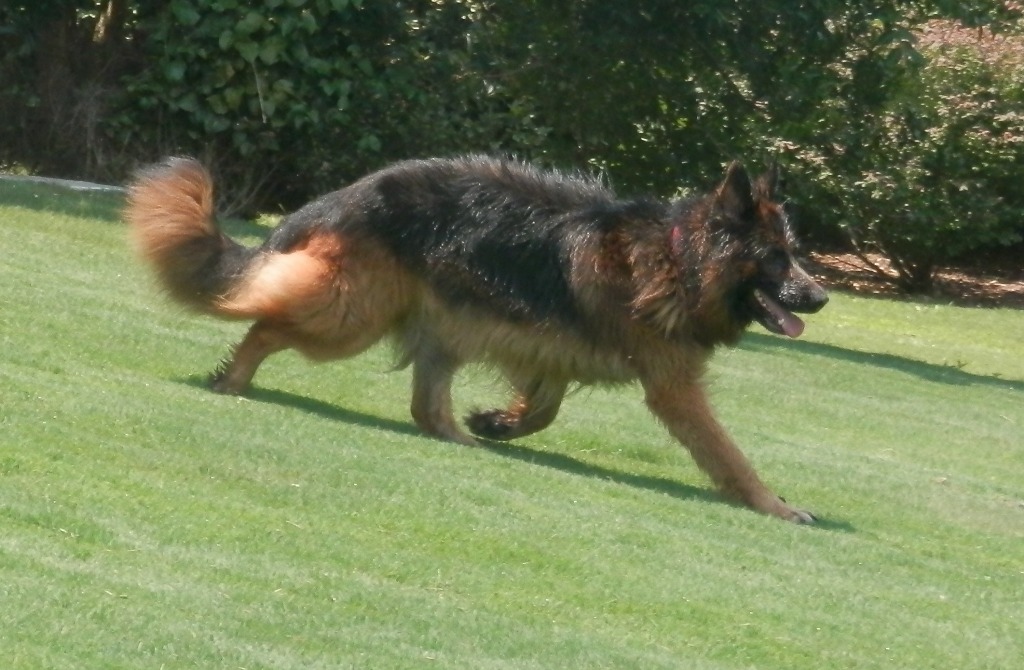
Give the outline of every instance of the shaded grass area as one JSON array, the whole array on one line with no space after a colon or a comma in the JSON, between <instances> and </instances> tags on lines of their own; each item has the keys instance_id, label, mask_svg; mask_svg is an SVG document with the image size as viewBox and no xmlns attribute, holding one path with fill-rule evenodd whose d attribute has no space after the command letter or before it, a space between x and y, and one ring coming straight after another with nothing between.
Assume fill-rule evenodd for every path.
<instances>
[{"instance_id":1,"label":"shaded grass area","mask_svg":"<svg viewBox=\"0 0 1024 670\"><path fill-rule=\"evenodd\" d=\"M313 367L290 353L268 360L248 398L221 397L204 390L203 379L246 326L192 317L163 302L124 244L117 197L0 182L0 285L5 293L0 338L0 639L7 667L486 668L1004 668L1024 657L1020 604L1024 586L1024 403L1024 313L875 301L842 295L809 322L807 339L793 342L757 333L716 359L708 381L723 421L776 490L824 518L817 528L797 528L725 504L645 410L638 389L583 389L571 395L553 428L520 442L466 449L420 436L408 417L408 372L390 372L391 355L383 348L351 361ZM481 370L460 377L456 401L461 408L500 402L505 390ZM264 228L238 222L231 230L252 241Z\"/></svg>"}]
</instances>

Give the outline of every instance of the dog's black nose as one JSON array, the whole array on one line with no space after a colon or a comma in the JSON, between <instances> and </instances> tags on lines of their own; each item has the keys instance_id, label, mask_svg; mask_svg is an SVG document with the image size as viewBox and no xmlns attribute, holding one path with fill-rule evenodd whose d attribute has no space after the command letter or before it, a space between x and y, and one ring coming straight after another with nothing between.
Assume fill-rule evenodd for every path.
<instances>
[{"instance_id":1,"label":"dog's black nose","mask_svg":"<svg viewBox=\"0 0 1024 670\"><path fill-rule=\"evenodd\" d=\"M815 286L816 290L811 297L809 301L808 310L809 313L815 313L821 310L829 301L829 297L826 291L819 286Z\"/></svg>"}]
</instances>

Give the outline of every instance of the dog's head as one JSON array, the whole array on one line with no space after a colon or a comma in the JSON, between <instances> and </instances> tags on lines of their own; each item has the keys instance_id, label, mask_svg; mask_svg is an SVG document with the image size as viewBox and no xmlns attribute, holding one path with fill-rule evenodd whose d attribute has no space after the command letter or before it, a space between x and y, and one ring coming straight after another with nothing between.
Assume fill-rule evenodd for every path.
<instances>
[{"instance_id":1,"label":"dog's head","mask_svg":"<svg viewBox=\"0 0 1024 670\"><path fill-rule=\"evenodd\" d=\"M711 220L714 235L718 237L716 248L722 252L730 269L725 271L730 277L727 299L736 324L744 328L755 320L771 332L796 338L802 334L805 324L795 313L815 313L829 301L826 292L799 264L794 256L795 239L784 210L775 200L780 176L775 166L755 180L751 180L744 167L733 162L713 196Z\"/></svg>"}]
</instances>

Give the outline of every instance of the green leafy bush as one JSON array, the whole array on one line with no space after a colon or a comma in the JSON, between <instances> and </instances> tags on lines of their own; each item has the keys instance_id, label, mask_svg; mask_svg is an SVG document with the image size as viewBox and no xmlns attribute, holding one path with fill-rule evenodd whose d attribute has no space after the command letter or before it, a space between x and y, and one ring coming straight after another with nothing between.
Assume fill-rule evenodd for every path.
<instances>
[{"instance_id":1,"label":"green leafy bush","mask_svg":"<svg viewBox=\"0 0 1024 670\"><path fill-rule=\"evenodd\" d=\"M1016 5L998 0L836 3L825 0L767 0L757 3L661 0L479 2L475 0L160 0L13 0L0 6L0 163L56 176L121 181L138 165L176 152L197 155L218 175L224 210L289 208L395 159L470 151L511 152L550 163L601 169L624 191L664 192L717 177L723 164L738 157L754 164L778 154L790 164L796 204L819 217L818 230L842 231L870 259L875 251L887 254L903 286L926 287L934 263L1019 240L1021 132L1022 71L1017 43L937 23L916 39L913 30L929 15L956 15L976 25L1003 20Z\"/></svg>"},{"instance_id":2,"label":"green leafy bush","mask_svg":"<svg viewBox=\"0 0 1024 670\"><path fill-rule=\"evenodd\" d=\"M227 207L302 201L315 193L334 188L378 164L424 151L433 140L447 141L456 131L458 115L444 113L458 104L462 91L441 86L451 79L451 63L444 48L434 55L429 44L444 33L417 19L416 12L399 3L366 3L360 0L173 0L165 4L139 8L139 32L147 36L141 54L146 66L126 80L126 94L116 126L125 134L136 134L151 158L183 148L202 147L201 156L233 189ZM273 193L273 200L259 202L257 195ZM430 17L439 23L443 17L436 13Z\"/></svg>"},{"instance_id":3,"label":"green leafy bush","mask_svg":"<svg viewBox=\"0 0 1024 670\"><path fill-rule=\"evenodd\" d=\"M233 211L294 205L390 161L411 156L477 150L527 150L543 138L543 131L535 130L529 105L508 98L471 73L468 36L473 28L472 4L458 1L381 3L362 0L185 0L145 3L122 0L23 0L0 8L0 74L8 84L0 90L0 164L16 164L52 175L121 181L138 165L176 152L196 155L212 167L222 188L221 207Z\"/></svg>"},{"instance_id":4,"label":"green leafy bush","mask_svg":"<svg viewBox=\"0 0 1024 670\"><path fill-rule=\"evenodd\" d=\"M802 181L818 188L810 197L823 210L834 212L838 223L865 263L911 293L930 289L936 265L961 259L972 252L1015 244L1022 241L1024 198L1019 188L1024 157L1024 41L1010 36L998 37L953 23L934 21L918 36L921 59L906 75L880 115L850 120L854 132L827 148L787 145Z\"/></svg>"}]
</instances>

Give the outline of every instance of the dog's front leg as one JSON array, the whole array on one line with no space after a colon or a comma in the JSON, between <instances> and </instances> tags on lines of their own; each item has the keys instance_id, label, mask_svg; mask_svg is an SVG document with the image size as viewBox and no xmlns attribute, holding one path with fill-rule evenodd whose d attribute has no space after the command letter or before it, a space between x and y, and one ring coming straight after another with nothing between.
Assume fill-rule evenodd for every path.
<instances>
[{"instance_id":1,"label":"dog's front leg","mask_svg":"<svg viewBox=\"0 0 1024 670\"><path fill-rule=\"evenodd\" d=\"M677 384L656 385L645 383L646 401L649 408L667 427L671 434L687 448L700 468L705 471L724 494L757 511L798 523L813 523L815 519L810 513L792 507L771 491L761 480L748 460L736 446L715 417L704 390L698 382Z\"/></svg>"}]
</instances>

